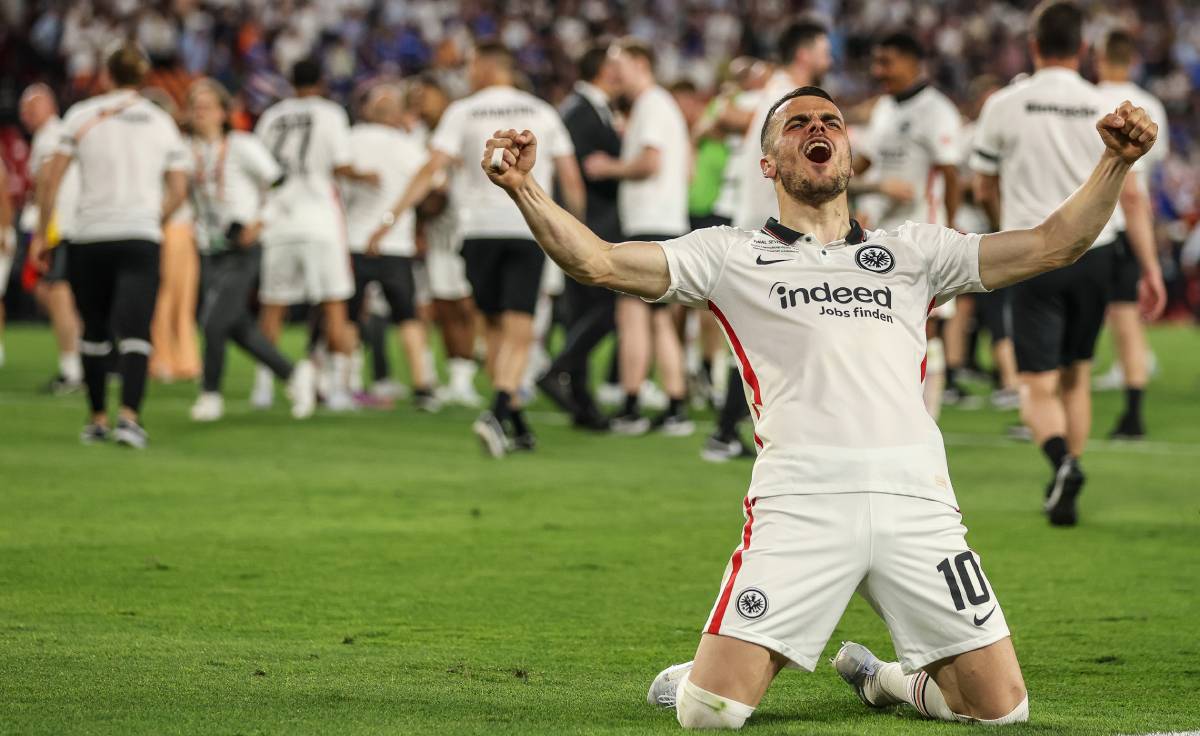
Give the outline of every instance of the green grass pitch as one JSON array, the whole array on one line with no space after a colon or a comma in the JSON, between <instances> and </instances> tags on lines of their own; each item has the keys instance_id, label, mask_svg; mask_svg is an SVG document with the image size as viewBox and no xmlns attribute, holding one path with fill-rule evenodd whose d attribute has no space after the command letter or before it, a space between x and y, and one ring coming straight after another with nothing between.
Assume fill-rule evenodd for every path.
<instances>
[{"instance_id":1,"label":"green grass pitch","mask_svg":"<svg viewBox=\"0 0 1200 736\"><path fill-rule=\"evenodd\" d=\"M594 437L574 433L539 410L540 451L498 463L483 458L467 428L473 413L459 408L424 417L408 408L291 422L282 400L267 414L245 408L250 368L239 355L232 359L227 419L215 425L193 425L185 418L194 385L151 386L146 417L153 444L146 453L77 445L84 399L36 395L53 366L52 338L44 328L15 327L6 335L9 363L0 373L0 734L476 734L676 733L673 716L644 704L645 688L661 667L690 658L743 522L740 509L750 465L711 466L698 460L699 435L690 439ZM1147 398L1152 441L1140 447L1096 441L1084 464L1090 479L1082 500L1082 527L1050 529L1037 511L1048 468L1034 447L1001 439L1012 414L948 411L943 423L964 520L1006 611L1031 694L1032 720L1010 734L1107 734L1200 729L1200 332L1166 327L1151 334L1164 369ZM784 672L746 728L753 734L949 734L960 725L921 722L911 709L869 713L824 663L815 674ZM824 656L850 636L890 655L885 629L862 601L852 602ZM1097 436L1114 420L1118 397L1105 393L1095 407Z\"/></svg>"}]
</instances>

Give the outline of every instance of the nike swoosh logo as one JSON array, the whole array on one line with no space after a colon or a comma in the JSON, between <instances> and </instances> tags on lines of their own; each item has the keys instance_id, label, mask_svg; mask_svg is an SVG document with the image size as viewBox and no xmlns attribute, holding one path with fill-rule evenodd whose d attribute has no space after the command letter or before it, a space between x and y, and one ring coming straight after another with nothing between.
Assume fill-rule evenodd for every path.
<instances>
[{"instance_id":1,"label":"nike swoosh logo","mask_svg":"<svg viewBox=\"0 0 1200 736\"><path fill-rule=\"evenodd\" d=\"M983 625L994 613L997 607L995 604L993 607L984 617L980 618L976 615L974 616L973 621L974 625L978 627Z\"/></svg>"},{"instance_id":2,"label":"nike swoosh logo","mask_svg":"<svg viewBox=\"0 0 1200 736\"><path fill-rule=\"evenodd\" d=\"M759 265L767 265L779 263L787 261L792 259L767 260L763 260L762 256L760 254L755 261Z\"/></svg>"}]
</instances>

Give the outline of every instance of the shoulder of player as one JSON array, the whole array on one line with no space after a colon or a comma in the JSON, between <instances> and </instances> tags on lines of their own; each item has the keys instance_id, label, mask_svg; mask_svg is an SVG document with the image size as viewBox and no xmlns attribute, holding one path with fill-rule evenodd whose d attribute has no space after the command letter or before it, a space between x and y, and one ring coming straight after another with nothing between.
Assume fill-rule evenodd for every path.
<instances>
[{"instance_id":1,"label":"shoulder of player","mask_svg":"<svg viewBox=\"0 0 1200 736\"><path fill-rule=\"evenodd\" d=\"M881 229L867 231L863 244L878 243L900 250L925 253L933 240L941 238L961 238L966 236L956 230L940 225L907 220L902 224L890 230Z\"/></svg>"}]
</instances>

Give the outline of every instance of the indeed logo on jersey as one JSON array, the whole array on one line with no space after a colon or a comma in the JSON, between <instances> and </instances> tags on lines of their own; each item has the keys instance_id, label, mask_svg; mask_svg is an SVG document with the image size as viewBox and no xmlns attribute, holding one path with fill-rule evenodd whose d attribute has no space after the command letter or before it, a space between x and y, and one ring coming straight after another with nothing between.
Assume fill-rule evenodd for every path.
<instances>
[{"instance_id":1,"label":"indeed logo on jersey","mask_svg":"<svg viewBox=\"0 0 1200 736\"><path fill-rule=\"evenodd\" d=\"M821 304L818 316L841 318L871 318L890 323L894 321L892 316L884 311L892 308L893 301L890 287L875 289L867 287L833 287L827 282L811 287L791 287L787 282L775 282L770 288L769 296L784 310L795 309L798 305ZM839 305L847 306L843 310Z\"/></svg>"}]
</instances>

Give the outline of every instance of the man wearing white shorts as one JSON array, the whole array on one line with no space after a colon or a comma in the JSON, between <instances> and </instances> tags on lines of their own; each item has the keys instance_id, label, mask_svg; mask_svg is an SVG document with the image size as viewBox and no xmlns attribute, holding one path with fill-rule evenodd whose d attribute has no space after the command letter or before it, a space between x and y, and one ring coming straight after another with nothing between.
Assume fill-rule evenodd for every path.
<instances>
[{"instance_id":1,"label":"man wearing white shorts","mask_svg":"<svg viewBox=\"0 0 1200 736\"><path fill-rule=\"evenodd\" d=\"M349 390L350 356L354 348L354 335L349 325L346 303L355 293L344 216L335 186L335 176L375 187L380 182L377 174L358 171L352 164L348 115L339 105L321 96L323 88L319 61L302 60L291 71L296 97L281 101L264 112L255 129L285 171L285 180L271 195L267 210L260 292L262 331L273 341L277 341L288 306L302 303L321 304L325 333L332 355L333 389L325 404L332 409L342 410L354 407ZM260 366L253 402L259 406L270 403L272 374Z\"/></svg>"},{"instance_id":2,"label":"man wearing white shorts","mask_svg":"<svg viewBox=\"0 0 1200 736\"><path fill-rule=\"evenodd\" d=\"M651 686L648 701L674 707L680 725L691 728L741 728L783 666L812 669L854 591L861 593L889 625L900 661L883 663L859 644L846 644L836 658L836 667L869 707L908 702L930 718L1003 724L1028 720L1028 699L1005 619L976 555L967 545L939 431L921 403L926 317L931 306L959 293L997 288L1070 263L1083 254L1109 217L1131 164L1152 147L1157 128L1142 110L1127 103L1096 125L1107 148L1088 182L1037 227L988 235L964 235L940 226L910 223L891 231L866 231L849 218L847 196L851 156L843 116L825 91L805 86L778 99L760 131L760 172L774 183L780 214L757 231L711 227L665 242L606 243L560 208L529 175L537 153L533 133L505 129L487 142L481 161L491 180L513 198L541 247L574 279L650 299L707 307L716 316L741 367L759 452L744 509L747 518L693 662L666 669Z\"/></svg>"}]
</instances>

